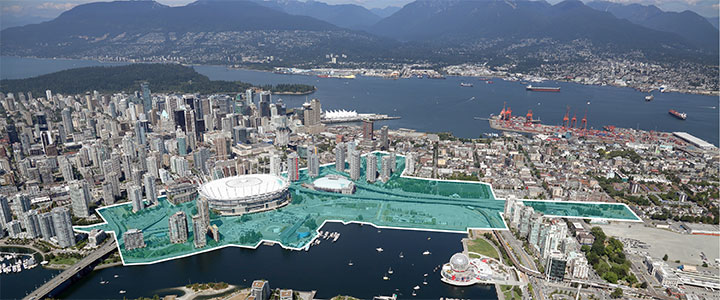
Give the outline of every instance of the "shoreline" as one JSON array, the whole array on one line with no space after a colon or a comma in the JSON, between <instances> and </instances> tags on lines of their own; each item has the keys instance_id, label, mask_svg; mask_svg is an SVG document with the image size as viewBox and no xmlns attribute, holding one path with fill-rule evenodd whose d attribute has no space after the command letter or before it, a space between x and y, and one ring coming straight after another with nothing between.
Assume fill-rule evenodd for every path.
<instances>
[{"instance_id":1,"label":"shoreline","mask_svg":"<svg viewBox=\"0 0 720 300\"><path fill-rule=\"evenodd\" d=\"M198 66L224 67L228 70L241 70L273 73L273 70L254 68L246 66L206 63L186 63L174 61L146 61L124 60L104 60L93 58L78 58L56 57L17 56L16 56L5 56L21 59L55 60L78 61L93 61L106 64L140 64L144 63L149 64L157 63L174 64L178 64L191 67ZM656 89L652 89L648 92L641 87L628 85L623 86L611 84L595 84L576 82L571 80L553 79L548 79L547 81L570 83L588 86L607 86L619 88L630 88L640 92L646 93L656 91ZM663 93L677 93L691 95L716 96L720 96L720 90L701 90L683 91L674 89L670 89ZM447 77L486 78L506 80L512 77L503 77L491 75L477 75L441 74L442 76ZM390 77L378 75L359 74L365 77L373 77L393 79L408 79L413 77ZM352 73L365 68L341 69L325 68L345 72L350 72ZM296 94L297 93L287 94L276 93L279 95L305 95L314 93L317 89L311 92ZM289 73L288 75L296 75L311 76L314 74L305 74ZM398 70L388 69L379 69L390 73ZM272 67L275 68L292 68L290 67Z\"/></svg>"}]
</instances>

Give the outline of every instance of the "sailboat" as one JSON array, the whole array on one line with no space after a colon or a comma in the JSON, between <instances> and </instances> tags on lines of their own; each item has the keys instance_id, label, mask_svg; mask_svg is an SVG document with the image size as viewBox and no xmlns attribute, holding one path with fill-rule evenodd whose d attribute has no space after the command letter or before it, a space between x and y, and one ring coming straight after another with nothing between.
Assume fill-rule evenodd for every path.
<instances>
[{"instance_id":1,"label":"sailboat","mask_svg":"<svg viewBox=\"0 0 720 300\"><path fill-rule=\"evenodd\" d=\"M391 275L392 273L393 275L393 271L390 267L387 273Z\"/></svg>"},{"instance_id":2,"label":"sailboat","mask_svg":"<svg viewBox=\"0 0 720 300\"><path fill-rule=\"evenodd\" d=\"M402 251L399 255L399 258L404 258L404 255Z\"/></svg>"}]
</instances>

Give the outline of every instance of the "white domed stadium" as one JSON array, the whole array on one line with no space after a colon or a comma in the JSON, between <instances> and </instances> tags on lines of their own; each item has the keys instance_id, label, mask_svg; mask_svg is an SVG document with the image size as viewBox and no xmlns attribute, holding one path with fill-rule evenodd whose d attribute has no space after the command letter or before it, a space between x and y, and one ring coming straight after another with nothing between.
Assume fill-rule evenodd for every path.
<instances>
[{"instance_id":1,"label":"white domed stadium","mask_svg":"<svg viewBox=\"0 0 720 300\"><path fill-rule=\"evenodd\" d=\"M289 182L283 177L267 174L251 174L224 178L211 181L200 186L199 191L200 196L208 200L209 207L216 210L223 215L242 215L242 214L276 209L289 203L290 199L289 192Z\"/></svg>"}]
</instances>

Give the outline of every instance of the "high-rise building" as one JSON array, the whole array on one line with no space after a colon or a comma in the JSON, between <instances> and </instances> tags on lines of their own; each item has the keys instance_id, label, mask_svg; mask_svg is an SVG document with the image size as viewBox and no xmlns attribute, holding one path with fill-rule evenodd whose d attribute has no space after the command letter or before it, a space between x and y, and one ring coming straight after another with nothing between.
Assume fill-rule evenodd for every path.
<instances>
[{"instance_id":1,"label":"high-rise building","mask_svg":"<svg viewBox=\"0 0 720 300\"><path fill-rule=\"evenodd\" d=\"M52 94L51 90L47 89L49 90L46 90L46 99L48 100L52 100Z\"/></svg>"},{"instance_id":2,"label":"high-rise building","mask_svg":"<svg viewBox=\"0 0 720 300\"><path fill-rule=\"evenodd\" d=\"M381 138L380 144L382 150L387 150L390 148L389 147L388 126L382 126L381 129L380 140Z\"/></svg>"},{"instance_id":3,"label":"high-rise building","mask_svg":"<svg viewBox=\"0 0 720 300\"><path fill-rule=\"evenodd\" d=\"M143 106L143 110L146 115L150 114L149 113L152 109L152 103L151 94L148 82L145 82L141 83L142 96Z\"/></svg>"},{"instance_id":4,"label":"high-rise building","mask_svg":"<svg viewBox=\"0 0 720 300\"><path fill-rule=\"evenodd\" d=\"M271 95L269 91L264 91L260 93L260 100L258 104L258 108L260 117L265 117L270 118L271 114L270 109Z\"/></svg>"},{"instance_id":5,"label":"high-rise building","mask_svg":"<svg viewBox=\"0 0 720 300\"><path fill-rule=\"evenodd\" d=\"M123 235L123 240L125 248L128 251L140 248L146 247L142 230L136 229L128 229Z\"/></svg>"},{"instance_id":6,"label":"high-rise building","mask_svg":"<svg viewBox=\"0 0 720 300\"><path fill-rule=\"evenodd\" d=\"M69 194L70 196L73 215L77 217L84 218L89 217L90 213L89 209L89 205L91 201L91 197L89 187L87 181L83 180L74 181L69 184Z\"/></svg>"},{"instance_id":7,"label":"high-rise building","mask_svg":"<svg viewBox=\"0 0 720 300\"><path fill-rule=\"evenodd\" d=\"M0 195L0 225L4 225L8 222L12 221L12 213L9 206L7 198L3 195Z\"/></svg>"},{"instance_id":8,"label":"high-rise building","mask_svg":"<svg viewBox=\"0 0 720 300\"><path fill-rule=\"evenodd\" d=\"M355 150L354 150L350 152L349 158L350 178L353 180L357 180L360 178L361 168L361 159L360 152Z\"/></svg>"},{"instance_id":9,"label":"high-rise building","mask_svg":"<svg viewBox=\"0 0 720 300\"><path fill-rule=\"evenodd\" d=\"M388 155L390 158L390 164L391 172L394 173L397 171L397 164L396 153L392 152Z\"/></svg>"},{"instance_id":10,"label":"high-rise building","mask_svg":"<svg viewBox=\"0 0 720 300\"><path fill-rule=\"evenodd\" d=\"M247 89L245 92L245 105L246 107L250 107L253 103L253 90L251 89Z\"/></svg>"},{"instance_id":11,"label":"high-rise building","mask_svg":"<svg viewBox=\"0 0 720 300\"><path fill-rule=\"evenodd\" d=\"M188 228L187 219L185 213L181 211L179 211L169 217L169 235L171 243L186 243L188 236Z\"/></svg>"},{"instance_id":12,"label":"high-rise building","mask_svg":"<svg viewBox=\"0 0 720 300\"><path fill-rule=\"evenodd\" d=\"M27 233L30 238L36 238L41 236L41 231L38 214L35 210L29 210L24 216L24 222L25 228Z\"/></svg>"},{"instance_id":13,"label":"high-rise building","mask_svg":"<svg viewBox=\"0 0 720 300\"><path fill-rule=\"evenodd\" d=\"M392 174L392 158L390 155L386 155L381 157L381 161L380 180L383 182L387 182Z\"/></svg>"},{"instance_id":14,"label":"high-rise building","mask_svg":"<svg viewBox=\"0 0 720 300\"><path fill-rule=\"evenodd\" d=\"M313 152L308 155L308 176L314 178L319 176L319 169L320 165L319 156L317 153Z\"/></svg>"},{"instance_id":15,"label":"high-rise building","mask_svg":"<svg viewBox=\"0 0 720 300\"><path fill-rule=\"evenodd\" d=\"M208 200L203 197L198 197L196 201L197 215L199 215L201 218L206 229L210 226L210 211L209 204Z\"/></svg>"},{"instance_id":16,"label":"high-rise building","mask_svg":"<svg viewBox=\"0 0 720 300\"><path fill-rule=\"evenodd\" d=\"M232 128L232 133L233 143L236 144L245 144L249 143L248 134L248 130L246 127L242 126L235 126L233 127Z\"/></svg>"},{"instance_id":17,"label":"high-rise building","mask_svg":"<svg viewBox=\"0 0 720 300\"><path fill-rule=\"evenodd\" d=\"M146 161L147 169L149 174L156 177L157 179L159 176L159 170L156 156L152 155L151 155L147 157Z\"/></svg>"},{"instance_id":18,"label":"high-rise building","mask_svg":"<svg viewBox=\"0 0 720 300\"><path fill-rule=\"evenodd\" d=\"M376 181L377 177L377 157L374 153L369 153L366 157L366 177L367 181L372 183Z\"/></svg>"},{"instance_id":19,"label":"high-rise building","mask_svg":"<svg viewBox=\"0 0 720 300\"><path fill-rule=\"evenodd\" d=\"M142 191L140 186L133 184L129 186L128 186L127 190L128 198L132 204L132 209L133 213L135 213L143 209L144 205L142 199Z\"/></svg>"},{"instance_id":20,"label":"high-rise building","mask_svg":"<svg viewBox=\"0 0 720 300\"><path fill-rule=\"evenodd\" d=\"M299 164L299 158L297 154L297 153L292 152L287 158L288 174L288 180L293 181L298 181L300 177Z\"/></svg>"},{"instance_id":21,"label":"high-rise building","mask_svg":"<svg viewBox=\"0 0 720 300\"><path fill-rule=\"evenodd\" d=\"M72 133L74 132L74 128L72 120L72 115L71 110L67 107L62 110L61 115L62 122L67 133Z\"/></svg>"},{"instance_id":22,"label":"high-rise building","mask_svg":"<svg viewBox=\"0 0 720 300\"><path fill-rule=\"evenodd\" d=\"M193 236L194 240L193 241L195 248L200 248L205 247L207 242L206 239L207 230L207 226L205 226L201 216L199 215L195 215L192 217L193 231Z\"/></svg>"},{"instance_id":23,"label":"high-rise building","mask_svg":"<svg viewBox=\"0 0 720 300\"><path fill-rule=\"evenodd\" d=\"M23 194L16 194L14 201L13 199L13 204L16 216L20 216L31 209L31 201L29 197L27 195Z\"/></svg>"},{"instance_id":24,"label":"high-rise building","mask_svg":"<svg viewBox=\"0 0 720 300\"><path fill-rule=\"evenodd\" d=\"M58 166L60 170L64 180L67 182L69 182L75 179L73 171L72 166L66 156L58 156Z\"/></svg>"},{"instance_id":25,"label":"high-rise building","mask_svg":"<svg viewBox=\"0 0 720 300\"><path fill-rule=\"evenodd\" d=\"M143 180L145 191L145 195L150 205L152 205L158 202L158 198L156 184L156 177L150 174L145 174L143 178Z\"/></svg>"},{"instance_id":26,"label":"high-rise building","mask_svg":"<svg viewBox=\"0 0 720 300\"><path fill-rule=\"evenodd\" d=\"M55 229L53 221L53 216L52 212L48 212L39 215L39 222L41 234L43 239L48 240L50 240L50 238L55 236Z\"/></svg>"},{"instance_id":27,"label":"high-rise building","mask_svg":"<svg viewBox=\"0 0 720 300\"><path fill-rule=\"evenodd\" d=\"M72 219L70 214L70 210L66 207L57 207L52 210L52 217L53 225L58 243L61 248L65 248L70 247L75 245L75 238L72 226Z\"/></svg>"},{"instance_id":28,"label":"high-rise building","mask_svg":"<svg viewBox=\"0 0 720 300\"><path fill-rule=\"evenodd\" d=\"M407 153L405 157L405 173L410 176L414 174L415 172L415 155L412 153Z\"/></svg>"},{"instance_id":29,"label":"high-rise building","mask_svg":"<svg viewBox=\"0 0 720 300\"><path fill-rule=\"evenodd\" d=\"M373 138L373 130L374 132L373 125L373 121L371 120L366 120L363 120L363 138L367 140L372 140Z\"/></svg>"},{"instance_id":30,"label":"high-rise building","mask_svg":"<svg viewBox=\"0 0 720 300\"><path fill-rule=\"evenodd\" d=\"M252 284L251 289L250 296L257 300L266 300L270 298L271 294L269 283L268 281L264 280L255 280Z\"/></svg>"},{"instance_id":31,"label":"high-rise building","mask_svg":"<svg viewBox=\"0 0 720 300\"><path fill-rule=\"evenodd\" d=\"M12 238L20 238L22 233L22 226L20 221L18 220L14 220L5 224L5 228L8 232L9 236Z\"/></svg>"},{"instance_id":32,"label":"high-rise building","mask_svg":"<svg viewBox=\"0 0 720 300\"><path fill-rule=\"evenodd\" d=\"M346 153L345 155L346 146L342 143L338 143L335 149L335 169L339 172L343 172L345 171Z\"/></svg>"},{"instance_id":33,"label":"high-rise building","mask_svg":"<svg viewBox=\"0 0 720 300\"><path fill-rule=\"evenodd\" d=\"M269 168L270 174L278 176L280 176L280 175L282 171L282 164L280 155L276 153L272 153L270 156L269 163L270 164Z\"/></svg>"}]
</instances>

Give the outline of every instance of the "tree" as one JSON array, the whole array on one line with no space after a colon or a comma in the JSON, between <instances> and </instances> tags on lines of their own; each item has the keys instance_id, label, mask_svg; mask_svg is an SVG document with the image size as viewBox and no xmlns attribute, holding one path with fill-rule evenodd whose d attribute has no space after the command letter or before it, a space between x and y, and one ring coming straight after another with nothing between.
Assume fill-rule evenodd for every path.
<instances>
[{"instance_id":1,"label":"tree","mask_svg":"<svg viewBox=\"0 0 720 300\"><path fill-rule=\"evenodd\" d=\"M669 255L665 254L662 259L664 260L662 261L667 261L668 260L668 256Z\"/></svg>"},{"instance_id":2,"label":"tree","mask_svg":"<svg viewBox=\"0 0 720 300\"><path fill-rule=\"evenodd\" d=\"M607 281L611 283L616 284L618 279L618 275L615 273L611 271L607 271L602 277Z\"/></svg>"},{"instance_id":3,"label":"tree","mask_svg":"<svg viewBox=\"0 0 720 300\"><path fill-rule=\"evenodd\" d=\"M641 282L643 283L639 286L644 289L648 287L648 283L646 282Z\"/></svg>"},{"instance_id":4,"label":"tree","mask_svg":"<svg viewBox=\"0 0 720 300\"><path fill-rule=\"evenodd\" d=\"M611 298L617 299L622 298L623 294L623 290L621 288L617 288L610 294Z\"/></svg>"}]
</instances>

